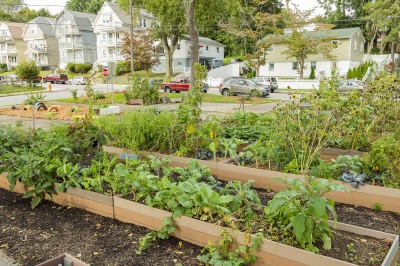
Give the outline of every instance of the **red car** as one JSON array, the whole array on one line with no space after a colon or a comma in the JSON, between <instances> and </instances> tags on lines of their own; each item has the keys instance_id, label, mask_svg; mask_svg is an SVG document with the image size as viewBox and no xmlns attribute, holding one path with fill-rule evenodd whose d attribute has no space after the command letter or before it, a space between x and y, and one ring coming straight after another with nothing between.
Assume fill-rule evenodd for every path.
<instances>
[{"instance_id":1,"label":"red car","mask_svg":"<svg viewBox=\"0 0 400 266\"><path fill-rule=\"evenodd\" d=\"M68 82L68 78L67 75L63 74L50 74L43 78L43 82L45 82L57 83L55 84L60 83L66 84Z\"/></svg>"},{"instance_id":2,"label":"red car","mask_svg":"<svg viewBox=\"0 0 400 266\"><path fill-rule=\"evenodd\" d=\"M181 77L178 81L174 81L167 83L163 83L162 82L161 87L165 92L170 93L174 91L178 93L182 91L188 91L190 86L190 82L189 78ZM203 92L207 92L208 88L208 84L206 82L203 87Z\"/></svg>"}]
</instances>

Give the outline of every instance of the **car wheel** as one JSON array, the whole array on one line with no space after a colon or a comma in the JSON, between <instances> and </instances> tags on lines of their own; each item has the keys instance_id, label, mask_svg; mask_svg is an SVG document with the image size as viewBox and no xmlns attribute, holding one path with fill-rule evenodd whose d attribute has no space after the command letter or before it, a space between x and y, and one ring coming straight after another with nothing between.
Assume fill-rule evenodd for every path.
<instances>
[{"instance_id":1,"label":"car wheel","mask_svg":"<svg viewBox=\"0 0 400 266\"><path fill-rule=\"evenodd\" d=\"M42 82L47 83L47 80L45 79L42 80L44 81Z\"/></svg>"},{"instance_id":2,"label":"car wheel","mask_svg":"<svg viewBox=\"0 0 400 266\"><path fill-rule=\"evenodd\" d=\"M164 91L167 93L171 93L172 91L171 87L168 86L164 88Z\"/></svg>"},{"instance_id":3,"label":"car wheel","mask_svg":"<svg viewBox=\"0 0 400 266\"><path fill-rule=\"evenodd\" d=\"M80 80L77 84L77 85L81 85L81 84Z\"/></svg>"},{"instance_id":4,"label":"car wheel","mask_svg":"<svg viewBox=\"0 0 400 266\"><path fill-rule=\"evenodd\" d=\"M68 84L71 85L73 84L69 81Z\"/></svg>"},{"instance_id":5,"label":"car wheel","mask_svg":"<svg viewBox=\"0 0 400 266\"><path fill-rule=\"evenodd\" d=\"M176 91L176 93L180 93L182 91Z\"/></svg>"},{"instance_id":6,"label":"car wheel","mask_svg":"<svg viewBox=\"0 0 400 266\"><path fill-rule=\"evenodd\" d=\"M228 96L229 94L229 89L226 88L222 90L221 94L225 96Z\"/></svg>"},{"instance_id":7,"label":"car wheel","mask_svg":"<svg viewBox=\"0 0 400 266\"><path fill-rule=\"evenodd\" d=\"M274 89L271 89L271 93L275 92L274 91Z\"/></svg>"}]
</instances>

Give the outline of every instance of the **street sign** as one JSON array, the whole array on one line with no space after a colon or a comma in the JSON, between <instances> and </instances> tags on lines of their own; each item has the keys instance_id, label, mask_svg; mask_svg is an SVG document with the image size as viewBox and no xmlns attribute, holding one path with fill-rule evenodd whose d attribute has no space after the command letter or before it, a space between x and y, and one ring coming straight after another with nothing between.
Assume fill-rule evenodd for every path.
<instances>
[{"instance_id":1,"label":"street sign","mask_svg":"<svg viewBox=\"0 0 400 266\"><path fill-rule=\"evenodd\" d=\"M105 67L102 71L104 77L107 77L108 75L108 69L106 68Z\"/></svg>"}]
</instances>

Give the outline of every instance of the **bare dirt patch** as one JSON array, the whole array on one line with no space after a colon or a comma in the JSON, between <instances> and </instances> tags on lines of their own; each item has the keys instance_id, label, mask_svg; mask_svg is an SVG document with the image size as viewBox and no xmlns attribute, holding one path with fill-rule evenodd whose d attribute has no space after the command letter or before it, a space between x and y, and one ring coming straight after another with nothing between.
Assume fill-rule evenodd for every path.
<instances>
[{"instance_id":1,"label":"bare dirt patch","mask_svg":"<svg viewBox=\"0 0 400 266\"><path fill-rule=\"evenodd\" d=\"M19 106L14 106L18 109L13 109L10 107L4 108L0 108L0 115L15 116L27 118L43 119L52 120L50 119L61 120L73 120L77 117L84 116L89 113L89 107L84 105L77 106L75 105L62 105L56 104L58 105L45 105L50 109L46 110L42 109L38 111L34 110L32 107L25 108L23 105ZM51 107L55 107L51 109Z\"/></svg>"}]
</instances>

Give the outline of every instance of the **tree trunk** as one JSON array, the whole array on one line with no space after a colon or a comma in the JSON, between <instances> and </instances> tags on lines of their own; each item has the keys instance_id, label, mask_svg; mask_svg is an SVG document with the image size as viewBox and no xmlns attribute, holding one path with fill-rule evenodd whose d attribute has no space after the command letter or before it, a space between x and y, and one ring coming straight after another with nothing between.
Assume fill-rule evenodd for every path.
<instances>
[{"instance_id":1,"label":"tree trunk","mask_svg":"<svg viewBox=\"0 0 400 266\"><path fill-rule=\"evenodd\" d=\"M168 42L168 38L166 34L162 34L161 38L161 42L162 42L166 59L166 76L167 78L171 78L173 75L173 68L172 66L173 60L174 46L172 45L170 46Z\"/></svg>"},{"instance_id":2,"label":"tree trunk","mask_svg":"<svg viewBox=\"0 0 400 266\"><path fill-rule=\"evenodd\" d=\"M391 44L391 62L394 62L395 60L395 41L392 41Z\"/></svg>"},{"instance_id":3,"label":"tree trunk","mask_svg":"<svg viewBox=\"0 0 400 266\"><path fill-rule=\"evenodd\" d=\"M303 79L304 67L304 60L300 60L298 64L299 70L300 79L302 80Z\"/></svg>"},{"instance_id":4,"label":"tree trunk","mask_svg":"<svg viewBox=\"0 0 400 266\"><path fill-rule=\"evenodd\" d=\"M195 66L199 61L199 35L196 27L195 22L194 12L196 4L196 0L184 0L184 4L186 12L186 21L191 40L191 65L190 84L190 88L191 88L196 85L195 74Z\"/></svg>"},{"instance_id":5,"label":"tree trunk","mask_svg":"<svg viewBox=\"0 0 400 266\"><path fill-rule=\"evenodd\" d=\"M370 43L368 45L368 49L367 53L370 54L371 54L373 48L374 42L376 38L377 34L377 32L376 30L371 40L370 39Z\"/></svg>"}]
</instances>

